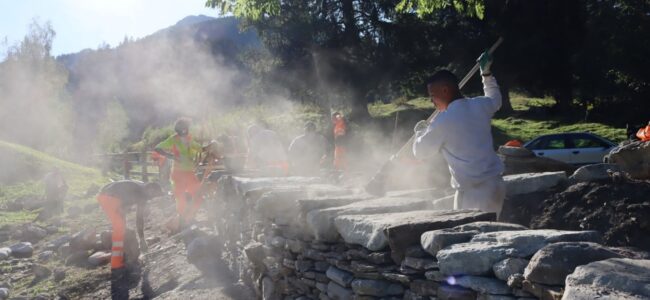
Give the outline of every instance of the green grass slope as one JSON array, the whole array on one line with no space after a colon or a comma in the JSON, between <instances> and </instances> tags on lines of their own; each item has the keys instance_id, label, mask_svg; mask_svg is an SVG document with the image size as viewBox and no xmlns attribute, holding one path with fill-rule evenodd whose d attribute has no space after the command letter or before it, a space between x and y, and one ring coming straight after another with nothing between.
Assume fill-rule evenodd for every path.
<instances>
[{"instance_id":1,"label":"green grass slope","mask_svg":"<svg viewBox=\"0 0 650 300\"><path fill-rule=\"evenodd\" d=\"M92 197L83 197L88 188L94 185L101 185L108 182L108 178L103 177L98 170L59 159L42 152L21 145L0 141L0 208L8 202L23 196L39 196L43 194L43 186L41 180L45 174L54 168L58 168L62 173L69 187L68 196L75 201L67 201L67 205L77 205L90 202ZM38 212L24 211L12 212L0 211L0 224L19 222L32 220Z\"/></svg>"}]
</instances>

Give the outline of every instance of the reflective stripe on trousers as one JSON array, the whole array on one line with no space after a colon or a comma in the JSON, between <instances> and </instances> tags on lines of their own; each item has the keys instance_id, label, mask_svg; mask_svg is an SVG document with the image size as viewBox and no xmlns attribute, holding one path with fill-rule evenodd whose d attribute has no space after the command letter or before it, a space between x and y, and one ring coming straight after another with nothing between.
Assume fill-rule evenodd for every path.
<instances>
[{"instance_id":1,"label":"reflective stripe on trousers","mask_svg":"<svg viewBox=\"0 0 650 300\"><path fill-rule=\"evenodd\" d=\"M118 198L103 194L99 194L97 197L98 202L107 215L112 225L112 244L111 267L113 269L118 269L124 267L124 256L123 252L125 232L126 227L125 220L121 205L121 200Z\"/></svg>"}]
</instances>

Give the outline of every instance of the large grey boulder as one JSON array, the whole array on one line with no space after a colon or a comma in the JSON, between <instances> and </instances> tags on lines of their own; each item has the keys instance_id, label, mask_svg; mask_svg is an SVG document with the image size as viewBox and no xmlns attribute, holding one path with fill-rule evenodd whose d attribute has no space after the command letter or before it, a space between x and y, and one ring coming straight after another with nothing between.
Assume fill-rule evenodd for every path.
<instances>
[{"instance_id":1,"label":"large grey boulder","mask_svg":"<svg viewBox=\"0 0 650 300\"><path fill-rule=\"evenodd\" d=\"M566 278L566 288L562 299L573 299L577 300L598 299L650 299L650 260L638 260L623 258L613 258L577 267L573 273Z\"/></svg>"},{"instance_id":2,"label":"large grey boulder","mask_svg":"<svg viewBox=\"0 0 650 300\"><path fill-rule=\"evenodd\" d=\"M33 243L35 243L41 240L47 236L48 234L46 230L42 228L32 224L28 224L21 229L22 233L22 235L21 240Z\"/></svg>"},{"instance_id":3,"label":"large grey boulder","mask_svg":"<svg viewBox=\"0 0 650 300\"><path fill-rule=\"evenodd\" d=\"M563 242L548 245L537 252L532 258L525 270L524 275L528 281L550 285L563 285L566 277L574 271L576 267L587 264L591 262L613 258L621 258L619 254L607 248L595 243L583 242Z\"/></svg>"},{"instance_id":4,"label":"large grey boulder","mask_svg":"<svg viewBox=\"0 0 650 300\"><path fill-rule=\"evenodd\" d=\"M381 280L361 279L357 279L351 282L352 289L355 294L379 297L394 296L403 294L404 292L402 285L393 283L388 281Z\"/></svg>"},{"instance_id":5,"label":"large grey boulder","mask_svg":"<svg viewBox=\"0 0 650 300\"><path fill-rule=\"evenodd\" d=\"M89 265L97 267L97 266L101 266L109 263L111 258L111 253L107 252L97 251L99 252L93 253L89 258L88 256L88 261Z\"/></svg>"},{"instance_id":6,"label":"large grey boulder","mask_svg":"<svg viewBox=\"0 0 650 300\"><path fill-rule=\"evenodd\" d=\"M477 276L463 276L454 278L455 284L475 291L483 294L506 295L511 294L512 290L507 286L505 282L494 278Z\"/></svg>"},{"instance_id":7,"label":"large grey boulder","mask_svg":"<svg viewBox=\"0 0 650 300\"><path fill-rule=\"evenodd\" d=\"M634 178L639 179L650 179L650 142L635 141L630 143L623 144L611 150L609 154L604 158L605 162L618 165L621 169L629 174Z\"/></svg>"},{"instance_id":8,"label":"large grey boulder","mask_svg":"<svg viewBox=\"0 0 650 300\"><path fill-rule=\"evenodd\" d=\"M399 212L403 212L432 209L432 201L419 198L390 198L386 197L384 198L374 199L361 201L338 207L333 207L311 211L307 213L306 218L307 223L317 240L334 242L340 237L335 226L334 221L337 216L348 215L366 215Z\"/></svg>"},{"instance_id":9,"label":"large grey boulder","mask_svg":"<svg viewBox=\"0 0 650 300\"><path fill-rule=\"evenodd\" d=\"M507 196L532 193L546 190L566 182L567 178L565 172L561 171L557 172L531 173L527 173L512 175L508 175L503 177L506 184L506 192Z\"/></svg>"},{"instance_id":10,"label":"large grey boulder","mask_svg":"<svg viewBox=\"0 0 650 300\"><path fill-rule=\"evenodd\" d=\"M583 166L577 169L569 178L571 180L575 182L582 182L595 181L609 179L610 177L609 172L619 172L622 170L620 166L613 164L603 163L598 164L594 164Z\"/></svg>"},{"instance_id":11,"label":"large grey boulder","mask_svg":"<svg viewBox=\"0 0 650 300\"><path fill-rule=\"evenodd\" d=\"M11 255L14 257L19 258L28 258L32 256L33 254L34 249L31 243L29 242L20 242L9 247Z\"/></svg>"},{"instance_id":12,"label":"large grey boulder","mask_svg":"<svg viewBox=\"0 0 650 300\"><path fill-rule=\"evenodd\" d=\"M494 264L509 257L528 258L548 244L565 241L580 241L599 242L601 238L600 233L593 231L570 231L548 230L524 230L520 231L507 231L477 234L469 243L456 244L441 250L437 254L440 271L446 275L492 275Z\"/></svg>"},{"instance_id":13,"label":"large grey boulder","mask_svg":"<svg viewBox=\"0 0 650 300\"><path fill-rule=\"evenodd\" d=\"M493 213L488 213L472 210L458 210L456 211L420 211L371 215L347 215L335 217L335 225L339 233L347 243L362 245L372 251L378 251L389 245L393 252L402 253L410 246L417 245L423 232L434 230L448 228L476 221L493 221L497 215Z\"/></svg>"}]
</instances>

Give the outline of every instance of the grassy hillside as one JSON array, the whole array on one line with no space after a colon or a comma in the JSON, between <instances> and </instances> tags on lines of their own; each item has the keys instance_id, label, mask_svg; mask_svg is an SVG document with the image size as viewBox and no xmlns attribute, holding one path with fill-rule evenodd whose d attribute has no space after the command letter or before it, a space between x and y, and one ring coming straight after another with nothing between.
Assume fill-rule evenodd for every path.
<instances>
[{"instance_id":1,"label":"grassy hillside","mask_svg":"<svg viewBox=\"0 0 650 300\"><path fill-rule=\"evenodd\" d=\"M68 198L73 200L67 201L65 205L81 205L92 201L91 197L84 197L88 188L94 185L101 185L108 182L108 178L103 177L98 170L82 166L53 157L47 154L21 145L0 141L0 164L2 171L0 175L0 207L17 198L24 196L39 196L43 194L43 186L41 180L45 174L54 168L58 168L65 178L69 187ZM22 211L14 212L0 211L0 224L32 220L38 212Z\"/></svg>"}]
</instances>

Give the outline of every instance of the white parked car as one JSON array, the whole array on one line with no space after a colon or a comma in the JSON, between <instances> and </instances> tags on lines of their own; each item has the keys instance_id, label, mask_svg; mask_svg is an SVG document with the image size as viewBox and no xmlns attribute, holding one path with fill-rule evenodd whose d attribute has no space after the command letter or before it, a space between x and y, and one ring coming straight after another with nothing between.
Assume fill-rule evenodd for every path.
<instances>
[{"instance_id":1,"label":"white parked car","mask_svg":"<svg viewBox=\"0 0 650 300\"><path fill-rule=\"evenodd\" d=\"M546 157L575 165L583 165L603 162L603 158L616 144L602 137L589 133L563 133L559 134L553 134L540 136L524 144L524 148L528 149L534 152L536 156Z\"/></svg>"}]
</instances>

